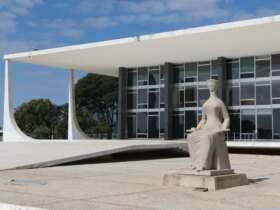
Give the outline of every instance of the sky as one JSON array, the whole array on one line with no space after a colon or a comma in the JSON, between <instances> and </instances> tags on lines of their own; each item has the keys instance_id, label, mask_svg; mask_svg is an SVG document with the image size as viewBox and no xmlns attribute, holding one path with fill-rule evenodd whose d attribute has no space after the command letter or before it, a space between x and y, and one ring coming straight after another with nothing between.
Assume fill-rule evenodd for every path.
<instances>
[{"instance_id":1,"label":"sky","mask_svg":"<svg viewBox=\"0 0 280 210\"><path fill-rule=\"evenodd\" d=\"M4 54L76 44L106 40L166 31L226 22L280 14L280 0L274 0L156 0L55 0L0 0L0 54L1 58ZM64 70L44 68L39 66L35 66L23 64L12 63L13 102L15 108L21 104L32 99L48 98L54 103L59 105L67 102L67 72ZM3 91L4 63L0 58L0 127L2 126L3 110ZM84 76L84 73L78 71L77 78Z\"/></svg>"}]
</instances>

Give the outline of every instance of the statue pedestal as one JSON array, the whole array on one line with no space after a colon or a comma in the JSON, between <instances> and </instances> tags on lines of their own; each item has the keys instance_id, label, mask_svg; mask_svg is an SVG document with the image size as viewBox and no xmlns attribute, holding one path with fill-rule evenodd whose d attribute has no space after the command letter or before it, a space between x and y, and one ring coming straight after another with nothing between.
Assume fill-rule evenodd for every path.
<instances>
[{"instance_id":1,"label":"statue pedestal","mask_svg":"<svg viewBox=\"0 0 280 210\"><path fill-rule=\"evenodd\" d=\"M164 175L163 180L163 185L168 186L181 186L191 188L199 188L206 189L212 191L234 187L240 186L248 184L248 180L246 174L238 174L233 172L235 171L231 169L227 170L207 170L199 172L187 169L183 169L185 170L180 170L175 172L169 173Z\"/></svg>"}]
</instances>

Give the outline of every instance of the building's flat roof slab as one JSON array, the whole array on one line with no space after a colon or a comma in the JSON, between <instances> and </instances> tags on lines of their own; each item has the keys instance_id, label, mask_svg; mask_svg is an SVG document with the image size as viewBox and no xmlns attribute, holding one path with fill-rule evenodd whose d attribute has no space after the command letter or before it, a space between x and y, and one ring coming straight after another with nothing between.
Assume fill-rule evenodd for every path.
<instances>
[{"instance_id":1,"label":"building's flat roof slab","mask_svg":"<svg viewBox=\"0 0 280 210\"><path fill-rule=\"evenodd\" d=\"M106 75L117 76L119 67L133 67L149 65L159 65L168 62L178 63L196 61L215 59L222 56L231 58L233 57L268 54L280 52L280 44L279 40L280 34L280 16L273 16L262 18L200 27L142 36L99 42L57 48L5 55L4 59L25 63L34 64L57 68L68 69L76 69L88 72Z\"/></svg>"},{"instance_id":2,"label":"building's flat roof slab","mask_svg":"<svg viewBox=\"0 0 280 210\"><path fill-rule=\"evenodd\" d=\"M86 141L78 140L73 142L65 141L44 141L0 143L0 170L11 169L24 169L46 167L92 158L101 157L107 155L129 151L153 150L164 149L186 148L186 141L167 141L149 140L151 141L143 140L94 140Z\"/></svg>"}]
</instances>

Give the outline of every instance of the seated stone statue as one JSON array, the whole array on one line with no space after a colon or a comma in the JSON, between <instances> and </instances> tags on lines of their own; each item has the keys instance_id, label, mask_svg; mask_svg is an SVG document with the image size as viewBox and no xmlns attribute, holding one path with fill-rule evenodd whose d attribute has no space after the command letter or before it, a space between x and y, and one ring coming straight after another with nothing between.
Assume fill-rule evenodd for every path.
<instances>
[{"instance_id":1,"label":"seated stone statue","mask_svg":"<svg viewBox=\"0 0 280 210\"><path fill-rule=\"evenodd\" d=\"M190 133L187 138L188 147L192 166L191 166L193 170L201 171L202 170L227 169L231 168L226 144L225 139L225 132L228 131L230 121L228 112L226 108L224 103L217 97L216 93L218 86L218 80L211 79L207 81L208 83L208 88L210 92L210 96L208 100L203 104L202 111L202 119L198 124L196 128L192 128Z\"/></svg>"}]
</instances>

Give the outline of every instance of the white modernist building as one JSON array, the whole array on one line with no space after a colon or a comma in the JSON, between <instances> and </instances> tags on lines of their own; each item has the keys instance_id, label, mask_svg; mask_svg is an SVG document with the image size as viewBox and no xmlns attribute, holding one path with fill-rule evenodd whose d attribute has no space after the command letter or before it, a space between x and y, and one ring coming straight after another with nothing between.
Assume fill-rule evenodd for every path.
<instances>
[{"instance_id":1,"label":"white modernist building","mask_svg":"<svg viewBox=\"0 0 280 210\"><path fill-rule=\"evenodd\" d=\"M17 127L14 117L11 92L11 83L10 76L11 72L10 63L15 62L25 63L69 70L69 106L68 139L71 140L88 138L80 128L76 118L74 94L74 69L97 74L119 77L119 94L118 123L119 139L137 138L142 139L181 139L186 138L186 130L197 123L201 114L201 105L207 96L205 89L206 80L212 77L220 79L223 86L220 91L220 96L226 103L230 112L232 121L231 131L228 135L229 144L234 145L270 147L278 147L280 140L280 32L280 15L262 18L221 24L168 32L79 45L5 55L5 81L3 135L3 141L33 141Z\"/></svg>"}]
</instances>

